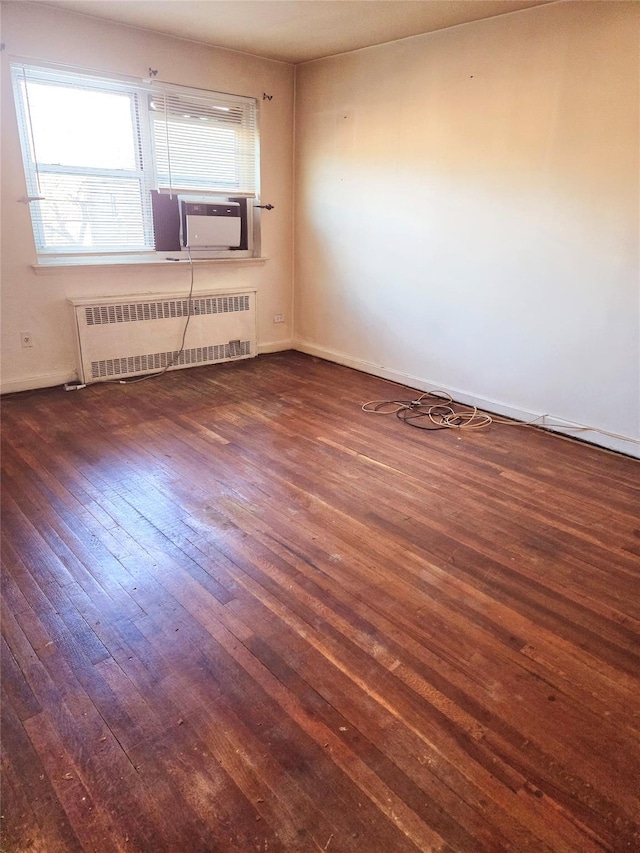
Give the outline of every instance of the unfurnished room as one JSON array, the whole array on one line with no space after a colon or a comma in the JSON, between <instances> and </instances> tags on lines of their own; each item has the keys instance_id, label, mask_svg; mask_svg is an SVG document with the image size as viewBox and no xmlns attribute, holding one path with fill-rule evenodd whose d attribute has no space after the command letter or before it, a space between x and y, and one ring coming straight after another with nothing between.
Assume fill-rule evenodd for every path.
<instances>
[{"instance_id":1,"label":"unfurnished room","mask_svg":"<svg viewBox=\"0 0 640 853\"><path fill-rule=\"evenodd\" d=\"M0 850L13 853L640 853L640 3L624 0L10 0L1 4L2 577Z\"/></svg>"}]
</instances>

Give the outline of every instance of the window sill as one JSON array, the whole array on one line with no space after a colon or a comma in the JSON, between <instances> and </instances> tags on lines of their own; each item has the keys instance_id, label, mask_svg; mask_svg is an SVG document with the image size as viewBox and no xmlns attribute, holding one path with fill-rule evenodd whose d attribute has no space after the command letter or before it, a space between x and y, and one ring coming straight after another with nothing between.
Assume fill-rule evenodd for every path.
<instances>
[{"instance_id":1,"label":"window sill","mask_svg":"<svg viewBox=\"0 0 640 853\"><path fill-rule=\"evenodd\" d=\"M36 275L47 275L76 270L85 270L89 268L129 269L143 267L161 267L165 268L189 265L189 259L170 260L164 257L139 256L135 257L130 256L119 258L102 257L54 258L40 261L31 266ZM193 259L194 267L216 265L256 265L265 263L270 258L264 256L260 257L222 258Z\"/></svg>"}]
</instances>

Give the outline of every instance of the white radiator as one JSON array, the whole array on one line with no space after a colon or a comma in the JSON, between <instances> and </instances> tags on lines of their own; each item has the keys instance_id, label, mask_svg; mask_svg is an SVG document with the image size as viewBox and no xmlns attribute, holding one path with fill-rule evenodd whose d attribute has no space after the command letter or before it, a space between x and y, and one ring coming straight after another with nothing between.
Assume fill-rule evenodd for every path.
<instances>
[{"instance_id":1,"label":"white radiator","mask_svg":"<svg viewBox=\"0 0 640 853\"><path fill-rule=\"evenodd\" d=\"M183 350L177 357L189 309L189 299L182 295L151 294L90 299L72 298L77 338L79 380L86 384L118 378L157 372L170 365L169 370L253 357L256 353L256 327L255 290L230 293L196 293L191 300L191 313Z\"/></svg>"}]
</instances>

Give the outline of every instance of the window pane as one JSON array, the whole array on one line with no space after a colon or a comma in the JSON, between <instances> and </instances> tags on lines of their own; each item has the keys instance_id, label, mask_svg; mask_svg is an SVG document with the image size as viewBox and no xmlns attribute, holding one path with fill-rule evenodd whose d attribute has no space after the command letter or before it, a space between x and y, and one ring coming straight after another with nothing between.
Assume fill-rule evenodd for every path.
<instances>
[{"instance_id":1,"label":"window pane","mask_svg":"<svg viewBox=\"0 0 640 853\"><path fill-rule=\"evenodd\" d=\"M43 243L41 249L98 251L117 250L143 250L145 246L145 230L143 224L143 203L141 181L135 178L107 178L50 173L41 173L40 178L42 192L46 200L38 203L40 210Z\"/></svg>"},{"instance_id":2,"label":"window pane","mask_svg":"<svg viewBox=\"0 0 640 853\"><path fill-rule=\"evenodd\" d=\"M28 102L36 159L40 164L133 170L138 168L136 138L132 113L132 95L125 93L113 93L90 89L86 90L51 84L28 82Z\"/></svg>"}]
</instances>

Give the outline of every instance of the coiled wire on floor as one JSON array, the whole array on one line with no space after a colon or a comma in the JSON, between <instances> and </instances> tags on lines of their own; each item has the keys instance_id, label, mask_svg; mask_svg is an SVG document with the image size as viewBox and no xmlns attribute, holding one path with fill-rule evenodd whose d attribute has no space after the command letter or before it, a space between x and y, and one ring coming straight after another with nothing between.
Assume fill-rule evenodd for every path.
<instances>
[{"instance_id":1,"label":"coiled wire on floor","mask_svg":"<svg viewBox=\"0 0 640 853\"><path fill-rule=\"evenodd\" d=\"M443 429L482 429L492 424L494 419L488 414L481 412L474 406L468 406L454 402L447 392L440 390L433 390L422 394L414 400L378 400L370 401L362 405L362 410L369 413L387 415L395 414L398 418L413 427L430 430Z\"/></svg>"}]
</instances>

